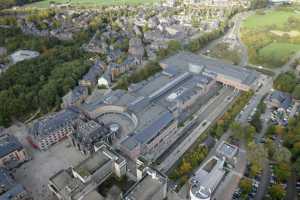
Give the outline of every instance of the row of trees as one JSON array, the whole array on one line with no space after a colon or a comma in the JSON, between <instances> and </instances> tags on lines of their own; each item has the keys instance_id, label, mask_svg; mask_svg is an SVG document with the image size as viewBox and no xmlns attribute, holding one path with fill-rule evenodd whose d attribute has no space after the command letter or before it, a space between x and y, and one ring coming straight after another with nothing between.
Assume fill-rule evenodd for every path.
<instances>
[{"instance_id":1,"label":"row of trees","mask_svg":"<svg viewBox=\"0 0 300 200\"><path fill-rule=\"evenodd\" d=\"M230 61L231 62L236 65L238 65L240 63L241 59L241 57L237 49L231 49L228 43L220 43L212 50L211 54L212 56L218 58Z\"/></svg>"},{"instance_id":2,"label":"row of trees","mask_svg":"<svg viewBox=\"0 0 300 200\"><path fill-rule=\"evenodd\" d=\"M197 168L205 158L206 157L208 153L208 149L200 144L199 144L194 148L185 153L184 157L176 168L170 175L169 177L173 180L178 180L179 178L179 184L182 185L187 181L190 174L192 173L193 169Z\"/></svg>"},{"instance_id":3,"label":"row of trees","mask_svg":"<svg viewBox=\"0 0 300 200\"><path fill-rule=\"evenodd\" d=\"M287 128L284 129L283 139L284 141L284 146L290 150L291 154L291 160L294 165L293 165L299 177L300 175L300 116L298 115L297 117L293 118L290 119L288 124Z\"/></svg>"},{"instance_id":4,"label":"row of trees","mask_svg":"<svg viewBox=\"0 0 300 200\"><path fill-rule=\"evenodd\" d=\"M267 6L269 1L267 0L251 0L250 4L251 2L250 8L252 9L256 9L263 8Z\"/></svg>"},{"instance_id":5,"label":"row of trees","mask_svg":"<svg viewBox=\"0 0 300 200\"><path fill-rule=\"evenodd\" d=\"M131 74L127 76L128 75L125 75L119 79L114 88L112 89L122 89L127 90L129 85L133 83L137 83L148 78L161 71L161 68L157 62L150 62L145 66L137 70Z\"/></svg>"},{"instance_id":6,"label":"row of trees","mask_svg":"<svg viewBox=\"0 0 300 200\"><path fill-rule=\"evenodd\" d=\"M250 125L241 125L241 124L237 122L234 122L230 124L230 130L232 133L232 137L236 140L242 141L242 140L247 142L247 144L251 142L253 139L254 135L256 132L255 127L254 127Z\"/></svg>"},{"instance_id":7,"label":"row of trees","mask_svg":"<svg viewBox=\"0 0 300 200\"><path fill-rule=\"evenodd\" d=\"M260 102L257 107L257 109L250 122L251 125L255 127L256 131L256 132L260 132L262 128L261 114L265 113L266 109L266 104L264 102L264 97Z\"/></svg>"},{"instance_id":8,"label":"row of trees","mask_svg":"<svg viewBox=\"0 0 300 200\"><path fill-rule=\"evenodd\" d=\"M230 126L233 122L235 118L248 102L253 95L253 91L249 91L251 92L246 92L241 94L235 101L235 102L225 113L217 122L212 128L209 133L213 136L217 137L221 137L222 134L227 131Z\"/></svg>"},{"instance_id":9,"label":"row of trees","mask_svg":"<svg viewBox=\"0 0 300 200\"><path fill-rule=\"evenodd\" d=\"M207 33L202 34L199 38L195 39L194 39L190 42L189 43L186 47L186 49L192 52L196 52L198 51L211 41L218 38L219 37L225 32L228 27L227 26L227 22L225 23L220 24L219 28L214 30L214 31Z\"/></svg>"}]
</instances>

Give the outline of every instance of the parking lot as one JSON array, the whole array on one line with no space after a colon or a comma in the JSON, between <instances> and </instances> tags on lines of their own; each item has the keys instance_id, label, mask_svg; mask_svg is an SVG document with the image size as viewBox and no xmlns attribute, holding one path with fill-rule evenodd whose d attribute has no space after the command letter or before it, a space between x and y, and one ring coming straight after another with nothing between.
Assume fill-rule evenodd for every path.
<instances>
[{"instance_id":1,"label":"parking lot","mask_svg":"<svg viewBox=\"0 0 300 200\"><path fill-rule=\"evenodd\" d=\"M47 186L49 178L57 172L62 169L66 169L77 164L85 158L81 153L71 146L69 141L65 140L53 146L47 151L41 151L34 149L27 143L26 139L26 127L21 124L20 125L11 127L10 132L17 136L21 142L25 147L30 155L32 159L19 167L14 173L15 179L25 187L32 195L35 200L55 200L56 198L52 196Z\"/></svg>"}]
</instances>

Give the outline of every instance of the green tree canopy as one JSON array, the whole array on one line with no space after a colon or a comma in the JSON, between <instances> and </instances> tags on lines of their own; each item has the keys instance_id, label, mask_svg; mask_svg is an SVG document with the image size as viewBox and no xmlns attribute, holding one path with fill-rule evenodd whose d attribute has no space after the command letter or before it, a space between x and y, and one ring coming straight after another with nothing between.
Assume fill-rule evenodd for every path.
<instances>
[{"instance_id":1,"label":"green tree canopy","mask_svg":"<svg viewBox=\"0 0 300 200\"><path fill-rule=\"evenodd\" d=\"M291 93L293 92L296 85L297 81L295 74L292 72L287 72L279 75L274 82L273 85L274 88L281 91Z\"/></svg>"},{"instance_id":2,"label":"green tree canopy","mask_svg":"<svg viewBox=\"0 0 300 200\"><path fill-rule=\"evenodd\" d=\"M281 200L283 199L285 195L285 191L282 185L278 184L274 184L276 185L271 186L269 190L269 193L272 199L273 200Z\"/></svg>"}]
</instances>

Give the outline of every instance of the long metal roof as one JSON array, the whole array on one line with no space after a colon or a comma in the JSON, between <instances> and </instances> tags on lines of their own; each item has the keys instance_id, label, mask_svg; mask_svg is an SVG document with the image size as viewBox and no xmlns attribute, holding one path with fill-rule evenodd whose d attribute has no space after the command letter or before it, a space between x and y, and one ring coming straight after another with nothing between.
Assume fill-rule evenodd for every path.
<instances>
[{"instance_id":1,"label":"long metal roof","mask_svg":"<svg viewBox=\"0 0 300 200\"><path fill-rule=\"evenodd\" d=\"M144 129L140 132L135 135L135 139L141 143L144 144L148 143L149 141L157 136L163 128L165 128L173 119L173 115L168 111L167 111L156 120L149 126Z\"/></svg>"},{"instance_id":2,"label":"long metal roof","mask_svg":"<svg viewBox=\"0 0 300 200\"><path fill-rule=\"evenodd\" d=\"M258 75L258 73L253 70L245 69L245 68L226 63L222 61L204 56L200 55L198 55L188 52L183 52L176 54L160 62L160 64L166 68L170 67L175 68L179 71L183 72L184 71L188 71L189 67L190 64L195 65L197 65L203 68L204 66L204 71L212 73L220 74L230 79L237 80L242 83L245 84L249 85L253 83L256 79Z\"/></svg>"}]
</instances>

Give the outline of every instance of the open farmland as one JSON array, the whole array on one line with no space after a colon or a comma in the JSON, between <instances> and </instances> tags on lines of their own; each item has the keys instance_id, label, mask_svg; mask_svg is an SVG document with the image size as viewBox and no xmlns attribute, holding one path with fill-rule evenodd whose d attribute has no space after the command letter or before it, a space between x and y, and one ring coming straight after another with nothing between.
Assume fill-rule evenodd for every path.
<instances>
[{"instance_id":1,"label":"open farmland","mask_svg":"<svg viewBox=\"0 0 300 200\"><path fill-rule=\"evenodd\" d=\"M52 1L52 3L64 4L69 3L74 6L94 6L111 5L130 4L134 5L138 4L147 3L154 3L158 1L159 0L45 0L30 4L27 6L34 7L41 7L39 8L48 7Z\"/></svg>"},{"instance_id":2,"label":"open farmland","mask_svg":"<svg viewBox=\"0 0 300 200\"><path fill-rule=\"evenodd\" d=\"M252 64L261 65L265 67L274 68L279 67L286 63L292 55L300 51L300 10L296 7L284 7L272 10L258 11L253 15L248 17L242 24L241 37L243 41L248 48L249 60Z\"/></svg>"}]
</instances>

